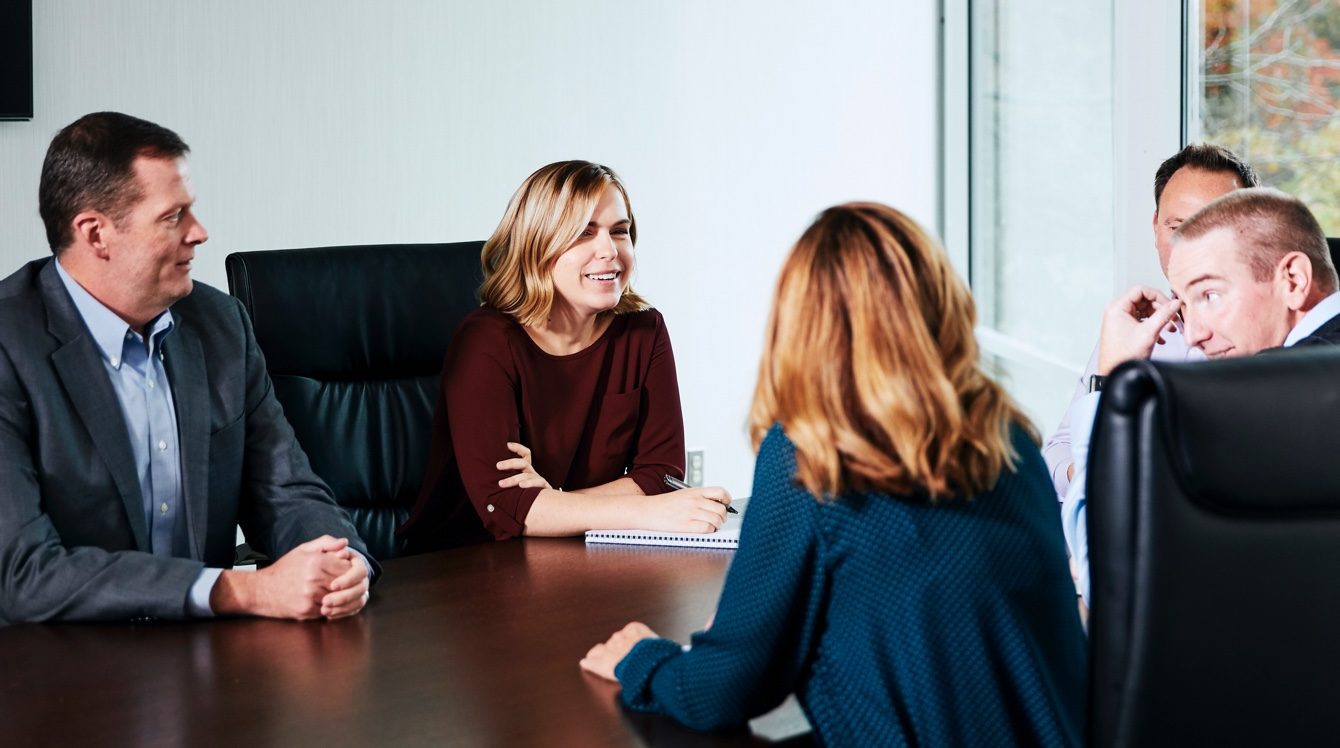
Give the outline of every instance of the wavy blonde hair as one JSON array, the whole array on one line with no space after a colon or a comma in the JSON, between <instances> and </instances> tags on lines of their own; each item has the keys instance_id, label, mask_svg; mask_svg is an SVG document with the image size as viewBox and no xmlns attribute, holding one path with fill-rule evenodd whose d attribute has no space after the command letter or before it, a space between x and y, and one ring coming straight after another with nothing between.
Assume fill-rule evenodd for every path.
<instances>
[{"instance_id":1,"label":"wavy blonde hair","mask_svg":"<svg viewBox=\"0 0 1340 748\"><path fill-rule=\"evenodd\" d=\"M797 480L818 498L833 498L850 489L924 494L932 499L974 495L993 487L1003 469L1013 469L1018 457L1011 445L1010 424L1018 423L1036 444L1037 433L1003 390L982 371L974 335L975 307L969 292L934 239L900 211L876 203L852 203L828 209L802 235L784 265L776 289L750 417L750 430L755 450L773 423L780 423L797 449Z\"/></svg>"},{"instance_id":2,"label":"wavy blonde hair","mask_svg":"<svg viewBox=\"0 0 1340 748\"><path fill-rule=\"evenodd\" d=\"M580 236L605 190L612 185L622 195L629 218L629 237L635 246L637 237L636 224L625 186L612 168L591 162L575 160L549 164L532 173L515 192L500 223L483 247L481 261L484 280L480 290L481 303L510 315L523 325L536 326L546 321L553 305L554 293L552 269L557 260ZM638 311L648 308L648 303L626 284L621 301L609 312L616 314Z\"/></svg>"}]
</instances>

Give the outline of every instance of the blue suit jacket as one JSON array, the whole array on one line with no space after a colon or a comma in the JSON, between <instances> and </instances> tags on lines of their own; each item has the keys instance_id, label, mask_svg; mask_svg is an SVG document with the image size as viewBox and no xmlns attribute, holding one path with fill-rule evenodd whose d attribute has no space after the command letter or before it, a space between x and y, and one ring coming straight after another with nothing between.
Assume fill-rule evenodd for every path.
<instances>
[{"instance_id":1,"label":"blue suit jacket","mask_svg":"<svg viewBox=\"0 0 1340 748\"><path fill-rule=\"evenodd\" d=\"M203 566L232 567L236 525L240 523L250 543L273 558L323 533L348 538L352 547L368 555L355 529L311 468L279 406L245 311L235 299L201 283L172 309L177 328L162 348L177 415L191 558L164 558L151 555L133 455L120 407L91 337L56 272L52 258L32 261L0 284L0 625L21 621L184 618L188 591Z\"/></svg>"}]
</instances>

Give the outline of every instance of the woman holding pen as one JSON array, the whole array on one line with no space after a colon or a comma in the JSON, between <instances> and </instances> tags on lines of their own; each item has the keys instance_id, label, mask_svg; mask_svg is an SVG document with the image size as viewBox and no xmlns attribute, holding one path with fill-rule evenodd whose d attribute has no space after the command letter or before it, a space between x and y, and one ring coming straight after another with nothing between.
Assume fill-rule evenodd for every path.
<instances>
[{"instance_id":1,"label":"woman holding pen","mask_svg":"<svg viewBox=\"0 0 1340 748\"><path fill-rule=\"evenodd\" d=\"M663 318L629 286L635 266L636 225L624 185L610 168L585 161L565 161L542 167L524 181L482 252L481 308L467 316L454 335L445 361L429 463L415 510L400 531L409 553L519 535L570 536L591 529L633 528L685 532L712 532L722 525L731 496L720 487L671 489L663 479L683 476L684 435L673 353Z\"/></svg>"},{"instance_id":2,"label":"woman holding pen","mask_svg":"<svg viewBox=\"0 0 1340 748\"><path fill-rule=\"evenodd\" d=\"M1080 745L1085 681L1085 647L1052 491L1035 432L1002 389L982 372L973 333L975 313L971 297L937 244L905 215L883 205L857 203L826 210L802 236L781 270L749 422L757 454L753 496L713 624L685 649L634 622L593 648L580 663L585 670L622 683L621 700L633 709L667 714L699 730L738 725L796 694L822 746L962 745Z\"/></svg>"}]
</instances>

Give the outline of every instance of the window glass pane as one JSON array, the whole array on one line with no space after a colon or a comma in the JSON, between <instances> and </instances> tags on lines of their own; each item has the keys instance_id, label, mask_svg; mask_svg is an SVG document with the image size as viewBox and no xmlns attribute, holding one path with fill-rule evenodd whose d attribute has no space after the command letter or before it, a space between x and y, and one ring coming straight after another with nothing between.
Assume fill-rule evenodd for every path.
<instances>
[{"instance_id":1,"label":"window glass pane","mask_svg":"<svg viewBox=\"0 0 1340 748\"><path fill-rule=\"evenodd\" d=\"M1112 291L1113 248L1112 85L1113 5L1108 2L1058 3L1047 0L984 0L971 4L971 279L983 324L1020 344L1007 356L1031 358L1010 382L1013 395L1040 419L1043 431L1052 427L1095 343L1102 309ZM1030 376L1025 372L1041 363L1052 368L1050 376Z\"/></svg>"},{"instance_id":2,"label":"window glass pane","mask_svg":"<svg viewBox=\"0 0 1340 748\"><path fill-rule=\"evenodd\" d=\"M1200 24L1193 30L1192 52L1200 58L1190 68L1192 72L1189 128L1192 140L1212 142L1232 149L1257 169L1264 183L1297 196L1309 205L1329 236L1340 236L1340 173L1335 164L1340 151L1340 120L1337 116L1337 102L1340 98L1340 4L1332 0L1200 0Z\"/></svg>"}]
</instances>

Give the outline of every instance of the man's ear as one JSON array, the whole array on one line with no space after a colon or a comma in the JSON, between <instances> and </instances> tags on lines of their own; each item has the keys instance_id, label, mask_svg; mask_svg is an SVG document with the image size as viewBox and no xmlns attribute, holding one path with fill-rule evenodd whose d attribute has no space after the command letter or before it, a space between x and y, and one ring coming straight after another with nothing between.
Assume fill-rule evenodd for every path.
<instances>
[{"instance_id":1,"label":"man's ear","mask_svg":"<svg viewBox=\"0 0 1340 748\"><path fill-rule=\"evenodd\" d=\"M111 225L110 219L104 214L95 210L87 210L79 213L72 220L75 243L80 243L88 245L100 259L107 259L107 246L103 232Z\"/></svg>"},{"instance_id":2,"label":"man's ear","mask_svg":"<svg viewBox=\"0 0 1340 748\"><path fill-rule=\"evenodd\" d=\"M1282 287L1285 300L1288 308L1296 311L1304 309L1312 290L1312 262L1303 252L1293 251L1282 257L1277 266L1277 278Z\"/></svg>"}]
</instances>

